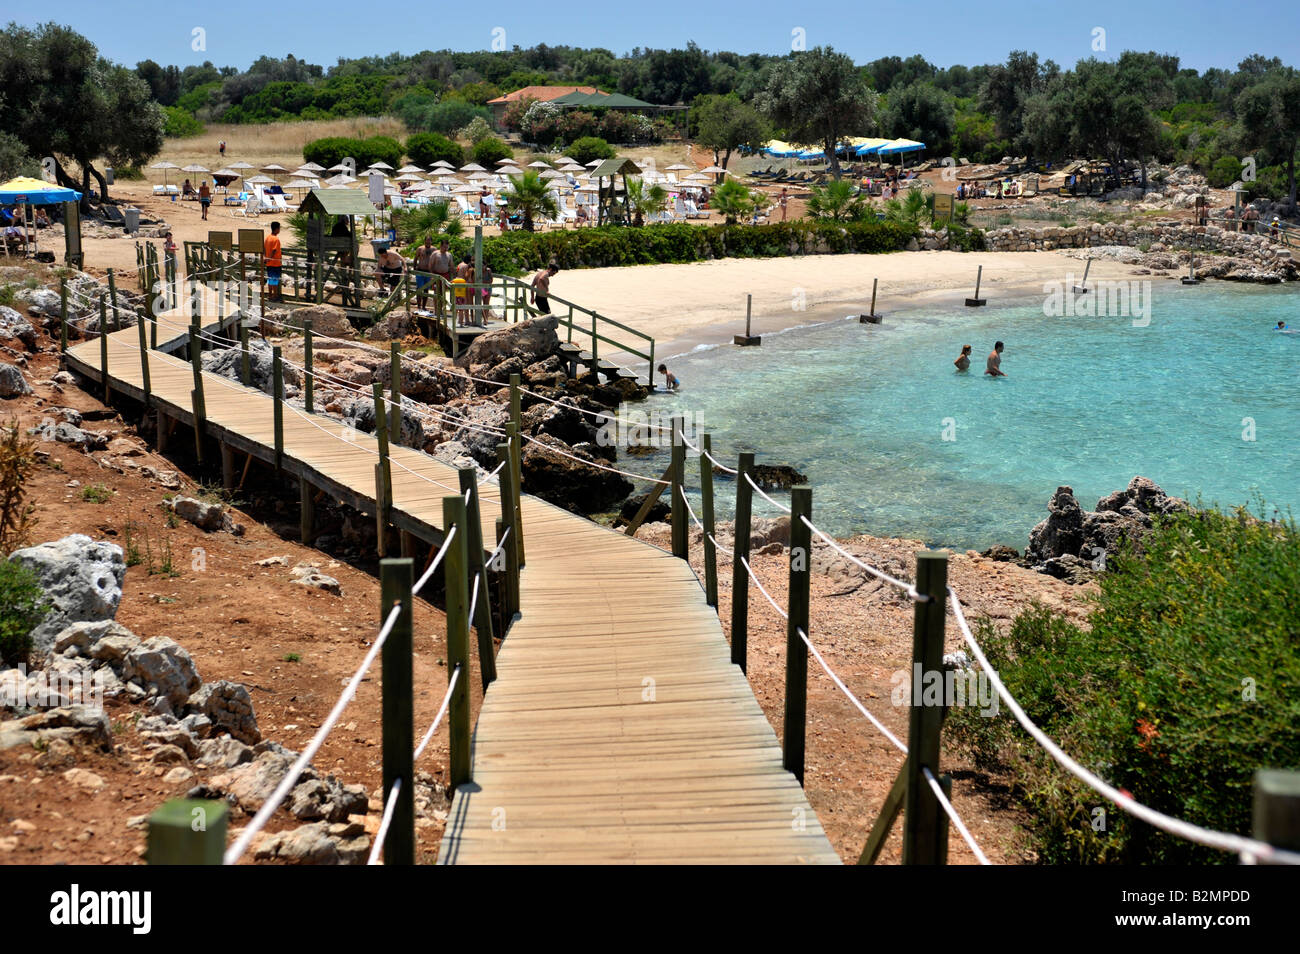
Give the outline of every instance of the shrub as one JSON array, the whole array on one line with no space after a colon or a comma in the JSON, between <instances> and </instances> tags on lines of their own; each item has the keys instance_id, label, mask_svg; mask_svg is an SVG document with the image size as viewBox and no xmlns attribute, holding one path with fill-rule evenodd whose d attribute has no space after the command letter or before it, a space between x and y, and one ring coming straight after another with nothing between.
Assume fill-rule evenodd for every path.
<instances>
[{"instance_id":1,"label":"shrub","mask_svg":"<svg viewBox=\"0 0 1300 954\"><path fill-rule=\"evenodd\" d=\"M1163 518L1143 541L1141 553L1128 547L1110 561L1088 627L1075 626L1038 605L1021 614L1004 637L987 624L980 626L986 654L1028 714L1075 759L1154 809L1215 830L1245 834L1251 830L1252 776L1257 768L1300 766L1300 600L1300 533L1292 519L1268 523L1239 510L1227 513L1211 509ZM1106 831L1094 831L1091 824L1098 795L1060 770L1003 712L991 720L970 709L953 708L948 739L962 743L981 764L1001 759L1011 766L1034 817L1032 836L1044 863L1231 863L1232 857L1161 833L1108 806Z\"/></svg>"},{"instance_id":2,"label":"shrub","mask_svg":"<svg viewBox=\"0 0 1300 954\"><path fill-rule=\"evenodd\" d=\"M37 522L33 516L35 506L26 502L26 490L29 485L29 476L35 464L35 443L24 438L22 429L17 419L13 419L0 435L0 556L30 543L30 533ZM12 285L3 287L12 294Z\"/></svg>"},{"instance_id":3,"label":"shrub","mask_svg":"<svg viewBox=\"0 0 1300 954\"><path fill-rule=\"evenodd\" d=\"M49 609L35 573L21 564L7 560L0 562L0 661L12 665L26 662L32 646L31 632L41 623Z\"/></svg>"},{"instance_id":4,"label":"shrub","mask_svg":"<svg viewBox=\"0 0 1300 954\"><path fill-rule=\"evenodd\" d=\"M87 485L82 488L82 498L84 502L104 503L112 498L114 491L101 483L95 483L97 484Z\"/></svg>"},{"instance_id":5,"label":"shrub","mask_svg":"<svg viewBox=\"0 0 1300 954\"><path fill-rule=\"evenodd\" d=\"M473 147L472 154L475 162L491 170L499 160L513 158L513 151L501 140L495 137L488 137L481 140Z\"/></svg>"},{"instance_id":6,"label":"shrub","mask_svg":"<svg viewBox=\"0 0 1300 954\"><path fill-rule=\"evenodd\" d=\"M482 117L475 117L460 133L461 137L469 141L474 147L492 135L492 129L487 120Z\"/></svg>"},{"instance_id":7,"label":"shrub","mask_svg":"<svg viewBox=\"0 0 1300 954\"><path fill-rule=\"evenodd\" d=\"M303 148L304 161L317 163L328 169L339 163L347 156L355 159L359 171L376 162L383 161L395 167L400 165L403 153L403 146L393 138L385 136L376 136L365 139L342 137L327 137L307 142Z\"/></svg>"},{"instance_id":8,"label":"shrub","mask_svg":"<svg viewBox=\"0 0 1300 954\"><path fill-rule=\"evenodd\" d=\"M198 135L204 131L204 127L192 113L175 106L163 107L164 115L164 135L173 138L186 138Z\"/></svg>"},{"instance_id":9,"label":"shrub","mask_svg":"<svg viewBox=\"0 0 1300 954\"><path fill-rule=\"evenodd\" d=\"M464 152L459 145L446 137L437 133L419 133L409 137L406 143L406 154L414 164L427 168L437 161L444 160L457 167L464 163Z\"/></svg>"},{"instance_id":10,"label":"shrub","mask_svg":"<svg viewBox=\"0 0 1300 954\"><path fill-rule=\"evenodd\" d=\"M595 159L606 159L614 157L614 151L607 141L601 138L593 136L587 136L572 141L565 151L568 156L572 158L578 163L584 165Z\"/></svg>"},{"instance_id":11,"label":"shrub","mask_svg":"<svg viewBox=\"0 0 1300 954\"><path fill-rule=\"evenodd\" d=\"M1240 179L1243 169L1241 162L1234 157L1224 156L1214 162L1207 175L1208 182L1212 187L1221 189L1229 186Z\"/></svg>"}]
</instances>

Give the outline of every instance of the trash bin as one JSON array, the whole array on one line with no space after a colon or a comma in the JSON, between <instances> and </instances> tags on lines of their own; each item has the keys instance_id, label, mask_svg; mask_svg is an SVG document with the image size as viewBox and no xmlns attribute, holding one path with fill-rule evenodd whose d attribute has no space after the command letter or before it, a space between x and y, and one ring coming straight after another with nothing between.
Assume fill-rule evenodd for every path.
<instances>
[{"instance_id":1,"label":"trash bin","mask_svg":"<svg viewBox=\"0 0 1300 954\"><path fill-rule=\"evenodd\" d=\"M128 234L135 234L139 231L140 215L140 209L133 207L129 207L124 210L124 227Z\"/></svg>"},{"instance_id":2,"label":"trash bin","mask_svg":"<svg viewBox=\"0 0 1300 954\"><path fill-rule=\"evenodd\" d=\"M114 171L113 167L105 167L105 181L106 185L113 185L115 181L114 176Z\"/></svg>"},{"instance_id":3,"label":"trash bin","mask_svg":"<svg viewBox=\"0 0 1300 954\"><path fill-rule=\"evenodd\" d=\"M392 244L391 239L380 239L376 238L371 240L372 247L376 255L379 255L387 251Z\"/></svg>"}]
</instances>

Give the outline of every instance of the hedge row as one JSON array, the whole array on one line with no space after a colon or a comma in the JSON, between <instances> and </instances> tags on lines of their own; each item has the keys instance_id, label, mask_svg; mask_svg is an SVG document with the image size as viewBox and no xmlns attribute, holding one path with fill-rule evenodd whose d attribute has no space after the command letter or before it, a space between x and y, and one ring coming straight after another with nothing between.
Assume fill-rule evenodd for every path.
<instances>
[{"instance_id":1,"label":"hedge row","mask_svg":"<svg viewBox=\"0 0 1300 954\"><path fill-rule=\"evenodd\" d=\"M701 226L679 223L630 228L619 226L587 227L573 230L532 233L518 231L484 239L484 260L495 272L508 273L533 270L553 260L563 269L663 263L678 263L733 257L771 257L793 255L888 252L903 250L916 231L896 223L820 223L800 221L762 225L723 225ZM472 239L463 236L453 241L452 251L458 256L472 252Z\"/></svg>"}]
</instances>

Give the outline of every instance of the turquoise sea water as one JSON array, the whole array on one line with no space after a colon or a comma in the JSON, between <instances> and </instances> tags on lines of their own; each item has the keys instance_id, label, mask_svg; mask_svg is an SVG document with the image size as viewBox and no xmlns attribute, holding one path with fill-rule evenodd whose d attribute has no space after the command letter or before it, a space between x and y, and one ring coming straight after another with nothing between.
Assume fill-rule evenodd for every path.
<instances>
[{"instance_id":1,"label":"turquoise sea water","mask_svg":"<svg viewBox=\"0 0 1300 954\"><path fill-rule=\"evenodd\" d=\"M1009 306L971 309L959 305L891 312L881 327L842 319L765 336L761 348L703 347L667 362L684 384L681 393L652 397L648 410L693 414L713 436L716 456L733 466L737 450L757 450L760 462L791 464L810 477L816 524L837 535L864 533L918 537L931 544L980 549L999 542L1022 548L1057 485L1070 485L1086 508L1141 473L1172 494L1226 505L1249 504L1260 495L1272 509L1300 511L1300 336L1271 332L1278 319L1300 328L1300 290L1289 287L1183 286L1165 280L1154 283L1149 326L1136 328L1129 317L1045 318L1042 296ZM1006 343L1002 380L983 376L984 359L998 338ZM622 462L639 473L662 472L667 453ZM974 346L971 371L957 374L952 363L966 342ZM732 513L732 486L719 484L718 518ZM698 488L698 468L691 462L689 485Z\"/></svg>"}]
</instances>

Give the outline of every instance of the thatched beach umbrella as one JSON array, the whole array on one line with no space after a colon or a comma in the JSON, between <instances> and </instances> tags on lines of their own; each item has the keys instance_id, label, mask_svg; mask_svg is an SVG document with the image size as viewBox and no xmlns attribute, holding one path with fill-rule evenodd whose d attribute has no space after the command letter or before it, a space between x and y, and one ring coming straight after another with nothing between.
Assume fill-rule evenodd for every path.
<instances>
[{"instance_id":1,"label":"thatched beach umbrella","mask_svg":"<svg viewBox=\"0 0 1300 954\"><path fill-rule=\"evenodd\" d=\"M155 170L160 170L164 171L164 185L167 185L168 171L180 168L179 166L168 161L159 161L148 168Z\"/></svg>"}]
</instances>

